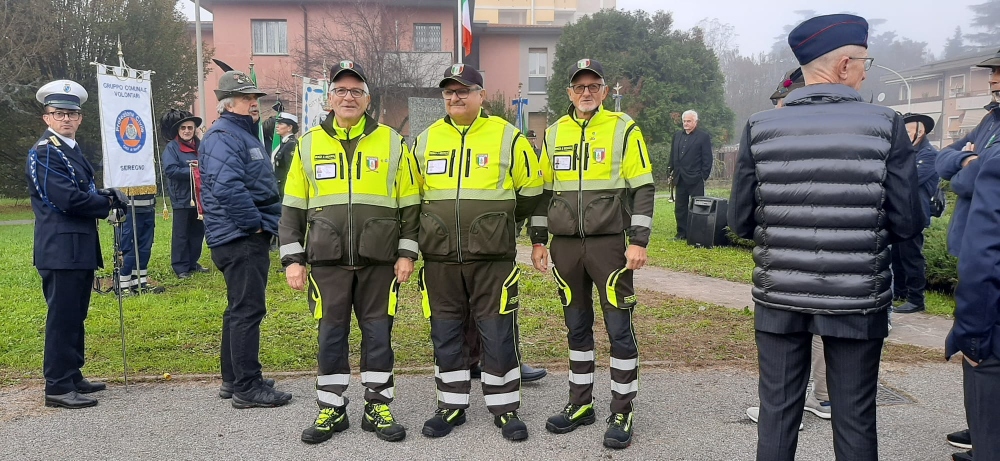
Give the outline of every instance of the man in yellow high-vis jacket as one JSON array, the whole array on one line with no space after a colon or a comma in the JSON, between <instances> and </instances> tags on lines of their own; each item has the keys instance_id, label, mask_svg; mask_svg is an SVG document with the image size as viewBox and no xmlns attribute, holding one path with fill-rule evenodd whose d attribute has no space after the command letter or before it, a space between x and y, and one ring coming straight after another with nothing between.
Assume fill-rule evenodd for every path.
<instances>
[{"instance_id":1,"label":"man in yellow high-vis jacket","mask_svg":"<svg viewBox=\"0 0 1000 461\"><path fill-rule=\"evenodd\" d=\"M362 427L384 440L397 441L405 438L405 428L395 421L387 405L394 399L393 356L391 333L399 284L408 281L418 254L417 229L419 210L419 187L412 169L415 165L403 138L389 127L380 124L365 112L371 99L364 72L359 64L345 59L331 69L330 103L334 110L321 125L311 129L298 140L287 177L279 231L281 259L289 286L299 291L308 287L310 307L318 320L319 338L317 397L320 410L314 424L304 430L300 438L307 443L319 443L348 428L345 392L350 379L348 335L350 331L352 305L362 334L361 381L366 390Z\"/></svg>"},{"instance_id":2,"label":"man in yellow high-vis jacket","mask_svg":"<svg viewBox=\"0 0 1000 461\"><path fill-rule=\"evenodd\" d=\"M612 399L604 445L611 448L625 448L632 442L633 400L638 390L638 349L632 322L632 313L636 303L631 273L645 265L654 203L654 188L650 161L640 129L628 115L601 109L608 92L601 63L583 58L571 67L568 93L572 103L569 112L546 130L541 165L545 182L542 200L531 218L532 260L535 268L543 272L548 269L548 252L545 246L552 234L550 248L568 330L570 400L563 411L548 419L546 429L554 433L566 433L596 421L593 405L594 355L592 286L596 284L611 345Z\"/></svg>"},{"instance_id":3,"label":"man in yellow high-vis jacket","mask_svg":"<svg viewBox=\"0 0 1000 461\"><path fill-rule=\"evenodd\" d=\"M423 425L423 435L441 438L466 421L465 410L469 406L470 378L469 362L463 338L465 320L469 317L477 324L483 349L481 382L487 406L504 437L511 440L525 440L529 433L515 411L520 407L520 369L517 336L518 282L520 271L516 265L515 220L530 215L542 191L542 182L536 157L529 143L515 127L501 118L490 116L481 110L485 94L482 75L469 65L455 64L447 69L440 84L448 115L435 123L416 138L414 150L422 196L419 241L425 264L418 277L423 297L424 314L430 318L432 340L434 345L438 411Z\"/></svg>"}]
</instances>

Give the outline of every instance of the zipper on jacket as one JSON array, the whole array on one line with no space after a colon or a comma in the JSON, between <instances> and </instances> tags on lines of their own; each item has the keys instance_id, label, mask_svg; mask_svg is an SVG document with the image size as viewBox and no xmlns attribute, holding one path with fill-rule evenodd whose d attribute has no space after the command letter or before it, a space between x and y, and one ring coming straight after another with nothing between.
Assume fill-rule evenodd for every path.
<instances>
[{"instance_id":1,"label":"zipper on jacket","mask_svg":"<svg viewBox=\"0 0 1000 461\"><path fill-rule=\"evenodd\" d=\"M459 163L458 168L458 177L456 189L455 200L456 229L457 249L457 257L459 264L464 262L462 251L461 228L460 197L462 178L462 164L463 152L466 152L466 155L471 155L471 149L466 150L465 144L467 132L471 129L471 124L465 131L455 130L460 132L461 138L461 147L456 156L453 150L453 159L457 158ZM451 166L454 167L454 159Z\"/></svg>"},{"instance_id":2,"label":"zipper on jacket","mask_svg":"<svg viewBox=\"0 0 1000 461\"><path fill-rule=\"evenodd\" d=\"M583 177L584 167L583 162L589 153L585 152L587 146L585 133L589 120L584 120L582 124L580 125L581 129L580 148L578 153L580 160L577 165L578 171L578 217L579 229L581 238L587 237L584 231L583 196L583 189L582 184L584 179Z\"/></svg>"},{"instance_id":3,"label":"zipper on jacket","mask_svg":"<svg viewBox=\"0 0 1000 461\"><path fill-rule=\"evenodd\" d=\"M353 225L354 218L353 213L353 176L351 169L350 161L348 161L347 169L348 187L348 249L348 264L352 266L356 265L355 262L354 230ZM357 163L358 179L360 179L360 165L361 153L356 149L364 135L363 133L358 139L358 143L354 146L355 152L353 153L354 159ZM350 128L347 131L347 142L349 146L351 145L350 132Z\"/></svg>"}]
</instances>

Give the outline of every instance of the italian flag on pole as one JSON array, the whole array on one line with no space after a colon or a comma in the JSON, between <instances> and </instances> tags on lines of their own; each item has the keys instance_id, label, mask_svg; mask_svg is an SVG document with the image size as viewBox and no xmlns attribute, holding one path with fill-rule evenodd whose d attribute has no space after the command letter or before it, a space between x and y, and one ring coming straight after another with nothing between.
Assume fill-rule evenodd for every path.
<instances>
[{"instance_id":1,"label":"italian flag on pole","mask_svg":"<svg viewBox=\"0 0 1000 461\"><path fill-rule=\"evenodd\" d=\"M462 18L461 22L462 26L462 43L464 50L464 55L467 56L471 54L472 50L472 43L473 39L471 25L471 18L469 0L461 0L461 12Z\"/></svg>"}]
</instances>

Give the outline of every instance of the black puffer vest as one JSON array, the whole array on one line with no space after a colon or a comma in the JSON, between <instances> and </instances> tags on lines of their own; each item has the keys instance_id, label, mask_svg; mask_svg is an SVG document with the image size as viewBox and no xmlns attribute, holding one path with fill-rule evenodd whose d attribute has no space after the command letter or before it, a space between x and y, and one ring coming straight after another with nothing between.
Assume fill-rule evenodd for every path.
<instances>
[{"instance_id":1,"label":"black puffer vest","mask_svg":"<svg viewBox=\"0 0 1000 461\"><path fill-rule=\"evenodd\" d=\"M750 120L750 144L758 181L754 259L757 266L754 271L752 295L756 303L770 308L814 314L868 314L890 307L892 295L886 214L883 205L885 198L886 160L890 151L896 113L888 108L865 103L857 92L845 86L822 84L795 90L786 99L787 107L755 114Z\"/></svg>"}]
</instances>

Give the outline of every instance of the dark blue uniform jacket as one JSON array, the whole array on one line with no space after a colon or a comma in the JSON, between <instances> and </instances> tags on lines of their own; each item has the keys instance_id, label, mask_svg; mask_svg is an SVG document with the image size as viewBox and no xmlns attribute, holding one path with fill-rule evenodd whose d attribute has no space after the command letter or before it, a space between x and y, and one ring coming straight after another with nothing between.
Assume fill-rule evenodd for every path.
<instances>
[{"instance_id":1,"label":"dark blue uniform jacket","mask_svg":"<svg viewBox=\"0 0 1000 461\"><path fill-rule=\"evenodd\" d=\"M95 194L94 168L76 145L75 149L68 146L51 131L47 130L29 152L25 171L32 207L35 215L33 261L38 270L95 270L103 265L96 220L107 218L110 212L109 198Z\"/></svg>"}]
</instances>

